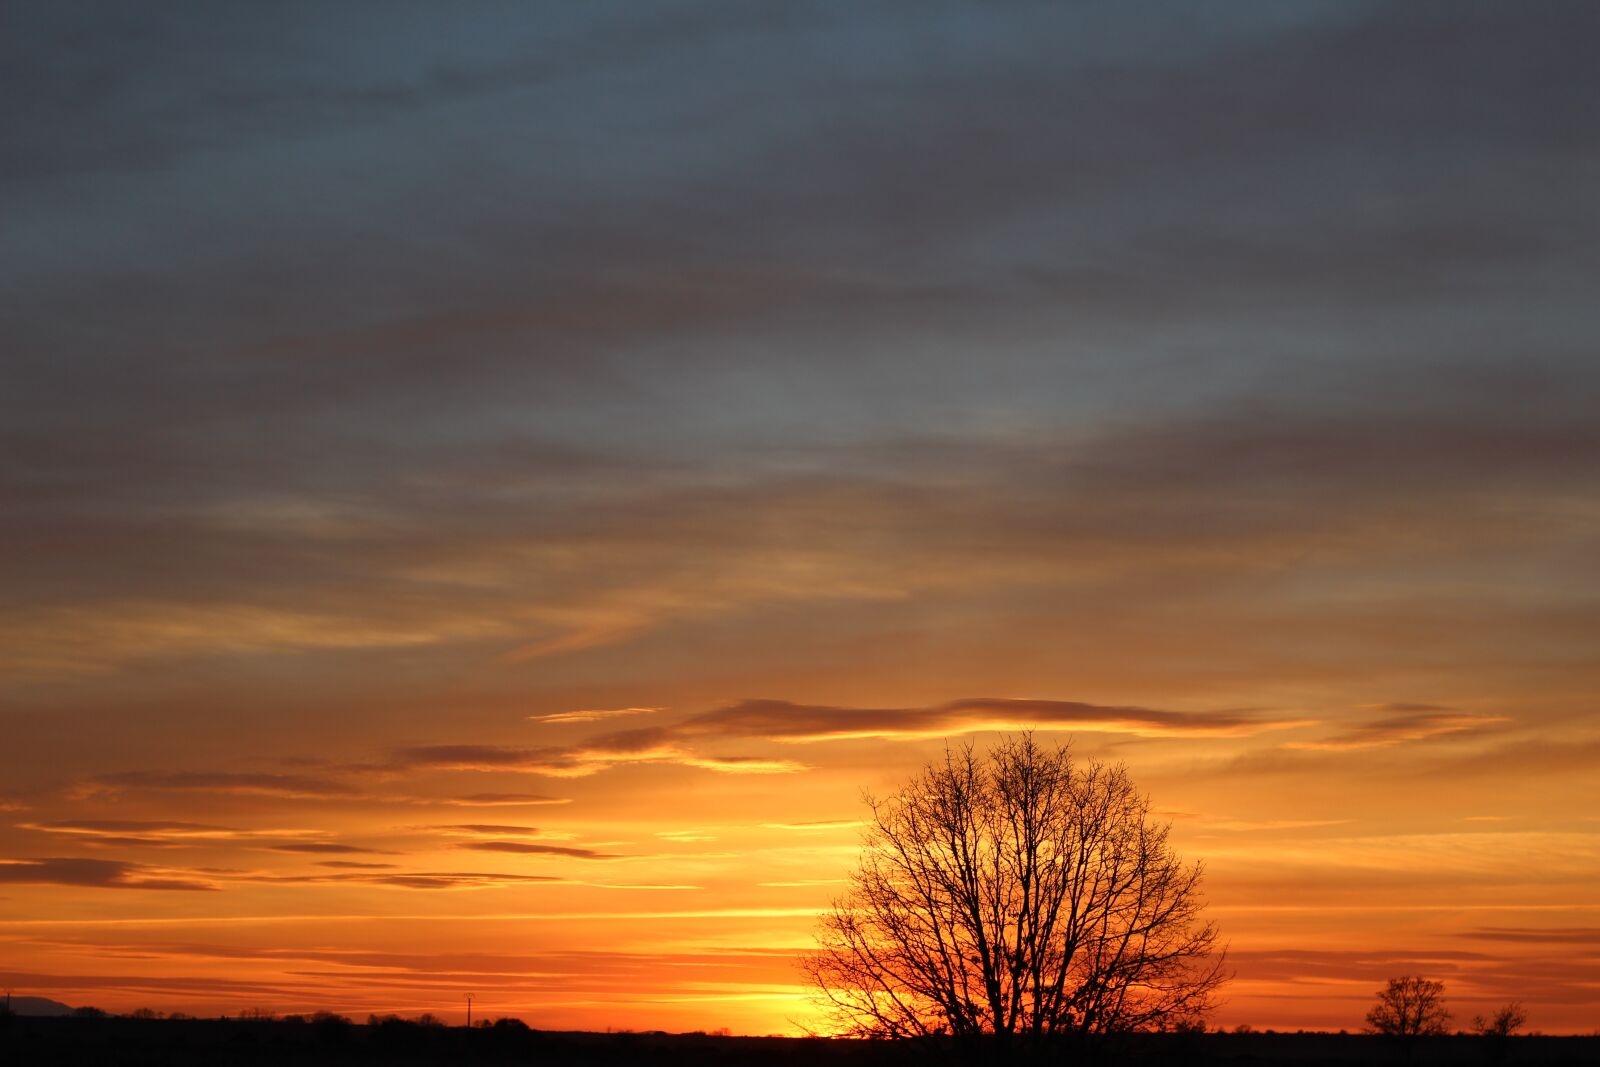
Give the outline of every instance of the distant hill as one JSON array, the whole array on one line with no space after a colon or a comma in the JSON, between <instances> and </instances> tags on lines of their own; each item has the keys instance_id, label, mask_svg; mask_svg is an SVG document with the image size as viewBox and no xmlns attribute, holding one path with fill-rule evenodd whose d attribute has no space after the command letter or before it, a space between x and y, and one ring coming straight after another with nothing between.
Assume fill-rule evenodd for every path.
<instances>
[{"instance_id":1,"label":"distant hill","mask_svg":"<svg viewBox=\"0 0 1600 1067\"><path fill-rule=\"evenodd\" d=\"M12 996L10 1000L11 1010L15 1015L32 1016L61 1016L70 1015L74 1010L71 1006L48 998L25 996ZM5 1003L0 999L0 1006Z\"/></svg>"}]
</instances>

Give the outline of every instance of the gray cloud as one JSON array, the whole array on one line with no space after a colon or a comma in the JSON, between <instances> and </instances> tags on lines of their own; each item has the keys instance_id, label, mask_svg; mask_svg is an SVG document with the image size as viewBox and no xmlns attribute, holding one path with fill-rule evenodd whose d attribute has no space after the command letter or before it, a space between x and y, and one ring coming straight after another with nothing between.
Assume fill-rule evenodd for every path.
<instances>
[{"instance_id":1,"label":"gray cloud","mask_svg":"<svg viewBox=\"0 0 1600 1067\"><path fill-rule=\"evenodd\" d=\"M1435 711L1410 712L1367 722L1322 739L1291 743L1297 747L1332 750L1369 749L1463 734L1479 734L1512 721L1504 716L1477 714L1443 709Z\"/></svg>"},{"instance_id":2,"label":"gray cloud","mask_svg":"<svg viewBox=\"0 0 1600 1067\"><path fill-rule=\"evenodd\" d=\"M970 698L924 708L863 708L805 705L779 700L747 700L666 725L598 734L565 748L550 746L531 748L497 745L419 745L395 751L386 762L358 766L358 770L383 773L430 771L510 771L557 776L581 776L630 762L670 763L729 773L788 773L804 769L803 763L766 756L705 753L699 746L730 738L793 743L869 737L922 737L954 735L979 730L1029 727L1052 730L1122 733L1172 737L1248 736L1265 731L1308 725L1302 717L1226 711L1192 712L1038 699ZM531 828L465 824L440 828L477 833L531 832ZM503 842L461 846L510 851L562 851Z\"/></svg>"},{"instance_id":3,"label":"gray cloud","mask_svg":"<svg viewBox=\"0 0 1600 1067\"><path fill-rule=\"evenodd\" d=\"M241 832L238 828L200 823L154 820L58 820L26 825L30 828L54 832L75 833L104 833L145 832L208 836L219 834L226 835Z\"/></svg>"},{"instance_id":4,"label":"gray cloud","mask_svg":"<svg viewBox=\"0 0 1600 1067\"><path fill-rule=\"evenodd\" d=\"M507 768L514 769L531 765L560 764L560 750L551 748L523 749L491 745L433 745L404 748L394 754L392 762L395 766L487 770Z\"/></svg>"},{"instance_id":5,"label":"gray cloud","mask_svg":"<svg viewBox=\"0 0 1600 1067\"><path fill-rule=\"evenodd\" d=\"M361 870L370 870L391 869L397 866L391 863L336 860L318 861L318 866L338 869Z\"/></svg>"},{"instance_id":6,"label":"gray cloud","mask_svg":"<svg viewBox=\"0 0 1600 1067\"><path fill-rule=\"evenodd\" d=\"M1466 939L1536 944L1565 945L1600 945L1600 927L1484 927L1465 932L1461 936Z\"/></svg>"},{"instance_id":7,"label":"gray cloud","mask_svg":"<svg viewBox=\"0 0 1600 1067\"><path fill-rule=\"evenodd\" d=\"M360 879L371 884L394 886L404 888L430 890L484 888L508 885L549 883L562 881L552 876L521 875L492 872L429 872L408 874L392 874L365 876Z\"/></svg>"},{"instance_id":8,"label":"gray cloud","mask_svg":"<svg viewBox=\"0 0 1600 1067\"><path fill-rule=\"evenodd\" d=\"M1181 735L1246 735L1302 721L1226 712L1179 712L1137 707L1114 707L1067 701L1028 699L968 698L926 708L858 708L801 705L779 700L749 700L691 717L673 725L604 734L585 743L582 751L598 753L641 751L683 739L726 737L756 737L778 741L801 742L858 737L933 736L997 727L1035 726L1040 728Z\"/></svg>"},{"instance_id":9,"label":"gray cloud","mask_svg":"<svg viewBox=\"0 0 1600 1067\"><path fill-rule=\"evenodd\" d=\"M130 862L81 858L42 858L36 859L0 860L0 883L53 885L92 888L200 891L215 890L216 885L183 877L168 877L164 870Z\"/></svg>"},{"instance_id":10,"label":"gray cloud","mask_svg":"<svg viewBox=\"0 0 1600 1067\"><path fill-rule=\"evenodd\" d=\"M618 855L598 852L587 848L559 846L512 840L467 841L456 846L461 849L529 855L546 855L585 859L617 859Z\"/></svg>"},{"instance_id":11,"label":"gray cloud","mask_svg":"<svg viewBox=\"0 0 1600 1067\"><path fill-rule=\"evenodd\" d=\"M314 854L393 854L382 850L330 842L289 842L264 846L269 850L280 852Z\"/></svg>"},{"instance_id":12,"label":"gray cloud","mask_svg":"<svg viewBox=\"0 0 1600 1067\"><path fill-rule=\"evenodd\" d=\"M354 795L358 792L352 787L336 781L305 776L261 773L129 771L96 776L88 781L91 786L108 790L133 790L212 793L268 796L288 798L335 798Z\"/></svg>"}]
</instances>

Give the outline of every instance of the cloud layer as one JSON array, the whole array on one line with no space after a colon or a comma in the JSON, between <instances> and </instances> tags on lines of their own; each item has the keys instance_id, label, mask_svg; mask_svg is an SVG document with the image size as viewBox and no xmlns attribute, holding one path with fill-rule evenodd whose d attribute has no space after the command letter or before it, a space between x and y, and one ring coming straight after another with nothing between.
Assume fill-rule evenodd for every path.
<instances>
[{"instance_id":1,"label":"cloud layer","mask_svg":"<svg viewBox=\"0 0 1600 1067\"><path fill-rule=\"evenodd\" d=\"M820 5L331 5L286 1L216 17L205 3L0 7L0 188L8 208L0 265L0 968L7 981L118 1007L334 1007L441 1012L437 996L493 986L535 1025L772 1031L805 1014L788 961L854 856L861 790L890 789L950 739L1030 726L1129 767L1207 870L1242 972L1229 1023L1357 1026L1376 973L1437 960L1467 1004L1538 992L1541 1029L1592 1026L1556 988L1594 982L1595 961L1551 948L1590 930L1599 589L1600 410L1595 5L1188 4ZM508 953L535 927L540 953Z\"/></svg>"}]
</instances>

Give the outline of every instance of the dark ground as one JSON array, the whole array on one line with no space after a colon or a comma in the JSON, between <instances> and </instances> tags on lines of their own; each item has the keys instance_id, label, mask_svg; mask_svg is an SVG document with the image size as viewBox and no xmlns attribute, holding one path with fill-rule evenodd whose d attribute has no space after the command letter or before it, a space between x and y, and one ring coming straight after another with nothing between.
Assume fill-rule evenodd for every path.
<instances>
[{"instance_id":1,"label":"dark ground","mask_svg":"<svg viewBox=\"0 0 1600 1067\"><path fill-rule=\"evenodd\" d=\"M220 1065L523 1064L557 1067L675 1067L679 1065L786 1067L933 1067L953 1061L943 1050L910 1044L798 1038L756 1038L648 1033L593 1034L531 1031L513 1024L471 1030L394 1021L373 1026L338 1021L169 1020L18 1017L0 1018L0 1065L101 1065L135 1067ZM1195 1035L1140 1035L1072 1054L1060 1051L1045 1062L1166 1065L1223 1064L1252 1067L1280 1064L1343 1067L1470 1065L1600 1064L1600 1037L1517 1037L1498 1043L1478 1037L1449 1037L1420 1040L1410 1051L1386 1039L1361 1035L1220 1033Z\"/></svg>"}]
</instances>

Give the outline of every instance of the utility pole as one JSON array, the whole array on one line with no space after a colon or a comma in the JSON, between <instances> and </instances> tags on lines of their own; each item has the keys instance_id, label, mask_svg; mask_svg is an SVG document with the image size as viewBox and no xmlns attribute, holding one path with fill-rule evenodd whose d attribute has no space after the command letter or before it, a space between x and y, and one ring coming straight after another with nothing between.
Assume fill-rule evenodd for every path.
<instances>
[{"instance_id":1,"label":"utility pole","mask_svg":"<svg viewBox=\"0 0 1600 1067\"><path fill-rule=\"evenodd\" d=\"M472 1025L472 1005L474 998L474 994L468 993L464 995L467 1006L467 1028L470 1029Z\"/></svg>"}]
</instances>

